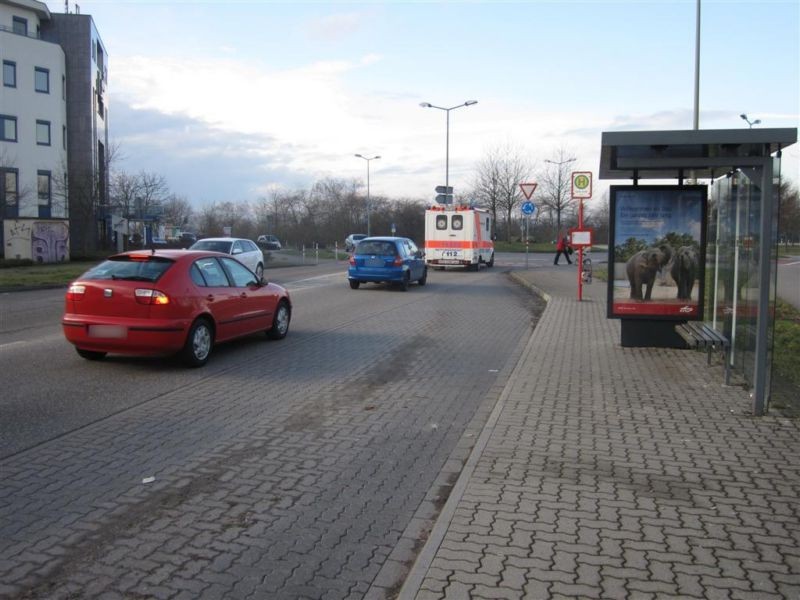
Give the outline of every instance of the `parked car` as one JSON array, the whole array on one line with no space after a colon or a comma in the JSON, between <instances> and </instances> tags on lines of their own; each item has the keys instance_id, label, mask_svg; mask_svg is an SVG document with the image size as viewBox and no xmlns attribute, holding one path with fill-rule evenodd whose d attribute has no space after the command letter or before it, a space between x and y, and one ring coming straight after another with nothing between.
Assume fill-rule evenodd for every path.
<instances>
[{"instance_id":1,"label":"parked car","mask_svg":"<svg viewBox=\"0 0 800 600\"><path fill-rule=\"evenodd\" d=\"M186 246L193 244L197 241L197 235L191 232L181 232L179 239L179 244Z\"/></svg>"},{"instance_id":2,"label":"parked car","mask_svg":"<svg viewBox=\"0 0 800 600\"><path fill-rule=\"evenodd\" d=\"M257 239L257 244L262 247L269 250L281 250L282 246L279 240L276 236L272 235L260 235Z\"/></svg>"},{"instance_id":3,"label":"parked car","mask_svg":"<svg viewBox=\"0 0 800 600\"><path fill-rule=\"evenodd\" d=\"M368 236L365 234L351 234L346 237L345 242L345 252L353 252L358 242L366 238Z\"/></svg>"},{"instance_id":4,"label":"parked car","mask_svg":"<svg viewBox=\"0 0 800 600\"><path fill-rule=\"evenodd\" d=\"M423 287L427 282L427 267L424 260L424 254L410 239L401 237L367 237L358 242L353 254L349 260L348 278L351 289L358 289L361 283L371 282L376 283L385 282L398 283L404 291L407 291L411 282L416 281Z\"/></svg>"},{"instance_id":5,"label":"parked car","mask_svg":"<svg viewBox=\"0 0 800 600\"><path fill-rule=\"evenodd\" d=\"M288 332L292 307L288 292L279 285L265 282L237 260L219 252L176 250L139 250L114 255L85 273L68 287L62 324L65 338L74 345L78 354L88 360L100 360L110 353L145 355L178 354L187 365L197 367L206 364L214 344L262 331L273 339L283 339Z\"/></svg>"},{"instance_id":6,"label":"parked car","mask_svg":"<svg viewBox=\"0 0 800 600\"><path fill-rule=\"evenodd\" d=\"M219 252L232 255L238 260L255 273L260 280L263 275L264 256L262 251L252 240L236 238L205 238L194 243L189 249L192 250L198 250Z\"/></svg>"}]
</instances>

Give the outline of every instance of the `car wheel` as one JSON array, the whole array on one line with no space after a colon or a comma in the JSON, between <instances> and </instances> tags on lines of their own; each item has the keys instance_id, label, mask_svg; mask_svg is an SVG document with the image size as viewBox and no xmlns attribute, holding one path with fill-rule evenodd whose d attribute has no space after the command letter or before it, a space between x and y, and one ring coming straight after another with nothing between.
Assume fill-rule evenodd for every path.
<instances>
[{"instance_id":1,"label":"car wheel","mask_svg":"<svg viewBox=\"0 0 800 600\"><path fill-rule=\"evenodd\" d=\"M406 271L401 282L401 288L403 292L408 291L410 284L410 272Z\"/></svg>"},{"instance_id":2,"label":"car wheel","mask_svg":"<svg viewBox=\"0 0 800 600\"><path fill-rule=\"evenodd\" d=\"M255 274L259 282L263 281L263 270L264 272L263 266L260 262L256 267Z\"/></svg>"},{"instance_id":3,"label":"car wheel","mask_svg":"<svg viewBox=\"0 0 800 600\"><path fill-rule=\"evenodd\" d=\"M207 319L200 318L193 323L189 331L184 347L181 352L181 357L184 363L190 367L200 367L206 364L209 358L213 344L213 332L210 324Z\"/></svg>"},{"instance_id":4,"label":"car wheel","mask_svg":"<svg viewBox=\"0 0 800 600\"><path fill-rule=\"evenodd\" d=\"M494 259L495 257L493 252L490 259L486 264L488 268L490 268L494 266Z\"/></svg>"},{"instance_id":5,"label":"car wheel","mask_svg":"<svg viewBox=\"0 0 800 600\"><path fill-rule=\"evenodd\" d=\"M418 280L418 285L422 286L426 285L428 272L427 266L423 271L423 273L422 277Z\"/></svg>"},{"instance_id":6,"label":"car wheel","mask_svg":"<svg viewBox=\"0 0 800 600\"><path fill-rule=\"evenodd\" d=\"M76 351L78 355L87 360L96 361L101 360L105 357L107 353L98 351L92 351L76 347Z\"/></svg>"},{"instance_id":7,"label":"car wheel","mask_svg":"<svg viewBox=\"0 0 800 600\"><path fill-rule=\"evenodd\" d=\"M281 300L278 305L275 313L272 326L267 332L268 338L276 340L282 339L287 335L289 327L291 315L289 305L285 300Z\"/></svg>"},{"instance_id":8,"label":"car wheel","mask_svg":"<svg viewBox=\"0 0 800 600\"><path fill-rule=\"evenodd\" d=\"M349 282L350 288L355 290L359 289L360 283L359 281L355 280L349 280Z\"/></svg>"}]
</instances>

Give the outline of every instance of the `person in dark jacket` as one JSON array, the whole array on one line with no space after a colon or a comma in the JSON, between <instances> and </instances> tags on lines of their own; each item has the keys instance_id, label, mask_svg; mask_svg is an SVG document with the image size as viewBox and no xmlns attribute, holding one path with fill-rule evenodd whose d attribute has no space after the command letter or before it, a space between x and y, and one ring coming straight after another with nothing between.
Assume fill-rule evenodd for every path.
<instances>
[{"instance_id":1,"label":"person in dark jacket","mask_svg":"<svg viewBox=\"0 0 800 600\"><path fill-rule=\"evenodd\" d=\"M572 264L569 255L569 251L570 249L568 237L564 234L559 240L556 247L557 252L556 253L554 261L554 265L557 265L562 252L568 263L568 264Z\"/></svg>"}]
</instances>

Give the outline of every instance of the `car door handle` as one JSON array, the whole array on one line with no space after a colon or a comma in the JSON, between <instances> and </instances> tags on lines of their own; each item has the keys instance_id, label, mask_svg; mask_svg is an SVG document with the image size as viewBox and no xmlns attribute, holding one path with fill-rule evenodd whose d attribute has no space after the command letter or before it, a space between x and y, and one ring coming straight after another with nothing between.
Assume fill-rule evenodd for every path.
<instances>
[{"instance_id":1,"label":"car door handle","mask_svg":"<svg viewBox=\"0 0 800 600\"><path fill-rule=\"evenodd\" d=\"M206 296L207 301L212 302L214 301L214 295L210 294Z\"/></svg>"},{"instance_id":2,"label":"car door handle","mask_svg":"<svg viewBox=\"0 0 800 600\"><path fill-rule=\"evenodd\" d=\"M244 299L247 298L247 294L246 292L242 292L240 295L240 298Z\"/></svg>"}]
</instances>

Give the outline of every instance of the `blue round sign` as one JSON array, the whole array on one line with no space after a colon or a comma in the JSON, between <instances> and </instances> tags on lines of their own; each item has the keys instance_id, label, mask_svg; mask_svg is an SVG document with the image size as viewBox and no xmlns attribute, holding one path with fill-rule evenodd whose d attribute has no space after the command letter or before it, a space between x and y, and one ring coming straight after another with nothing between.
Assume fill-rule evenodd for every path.
<instances>
[{"instance_id":1,"label":"blue round sign","mask_svg":"<svg viewBox=\"0 0 800 600\"><path fill-rule=\"evenodd\" d=\"M535 207L534 203L530 201L525 201L527 202L522 203L521 208L522 213L526 215L530 215L534 213Z\"/></svg>"}]
</instances>

